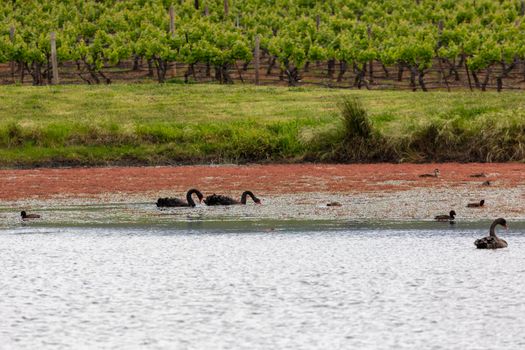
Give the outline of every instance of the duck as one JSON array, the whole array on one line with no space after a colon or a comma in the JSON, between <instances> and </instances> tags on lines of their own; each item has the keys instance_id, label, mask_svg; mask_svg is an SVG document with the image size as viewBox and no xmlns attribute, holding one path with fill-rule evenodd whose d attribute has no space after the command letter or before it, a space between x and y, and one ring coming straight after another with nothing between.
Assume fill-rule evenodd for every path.
<instances>
[{"instance_id":1,"label":"duck","mask_svg":"<svg viewBox=\"0 0 525 350\"><path fill-rule=\"evenodd\" d=\"M449 213L449 215L439 215L435 216L435 220L440 221L449 221L454 220L456 215L457 215L455 211L453 210L452 209Z\"/></svg>"},{"instance_id":2,"label":"duck","mask_svg":"<svg viewBox=\"0 0 525 350\"><path fill-rule=\"evenodd\" d=\"M204 196L199 190L193 188L187 191L186 198L186 202L178 198L167 197L163 198L158 198L156 203L157 207L195 207L196 205L192 197L193 194L196 194L199 199L199 202L201 202Z\"/></svg>"},{"instance_id":3,"label":"duck","mask_svg":"<svg viewBox=\"0 0 525 350\"><path fill-rule=\"evenodd\" d=\"M241 204L246 205L247 196L250 196L255 203L256 204L261 204L261 201L250 191L246 191L242 193L241 200L239 201L227 196L214 194L208 196L204 199L204 203L209 206L220 205L237 205Z\"/></svg>"},{"instance_id":4,"label":"duck","mask_svg":"<svg viewBox=\"0 0 525 350\"><path fill-rule=\"evenodd\" d=\"M508 228L505 218L499 218L494 220L490 227L489 236L479 239L477 239L474 243L478 249L496 249L509 247L506 241L496 236L495 231L495 227L498 225L502 225L505 229L509 229Z\"/></svg>"},{"instance_id":5,"label":"duck","mask_svg":"<svg viewBox=\"0 0 525 350\"><path fill-rule=\"evenodd\" d=\"M483 173L479 173L471 174L470 177L475 178L484 178L488 176L486 174L482 172Z\"/></svg>"},{"instance_id":6,"label":"duck","mask_svg":"<svg viewBox=\"0 0 525 350\"><path fill-rule=\"evenodd\" d=\"M425 178L426 177L435 177L435 178L439 177L440 173L439 169L434 169L434 170L433 174L428 174L430 173L424 174L419 175L419 177Z\"/></svg>"},{"instance_id":7,"label":"duck","mask_svg":"<svg viewBox=\"0 0 525 350\"><path fill-rule=\"evenodd\" d=\"M31 219L41 218L41 216L37 214L27 214L26 211L21 211L21 216L22 220L26 220Z\"/></svg>"},{"instance_id":8,"label":"duck","mask_svg":"<svg viewBox=\"0 0 525 350\"><path fill-rule=\"evenodd\" d=\"M485 186L491 186L491 181L487 180L488 181L485 181L480 185Z\"/></svg>"},{"instance_id":9,"label":"duck","mask_svg":"<svg viewBox=\"0 0 525 350\"><path fill-rule=\"evenodd\" d=\"M479 203L475 202L476 203L469 203L468 202L467 207L475 208L473 207L483 207L485 202L485 201L483 198Z\"/></svg>"}]
</instances>

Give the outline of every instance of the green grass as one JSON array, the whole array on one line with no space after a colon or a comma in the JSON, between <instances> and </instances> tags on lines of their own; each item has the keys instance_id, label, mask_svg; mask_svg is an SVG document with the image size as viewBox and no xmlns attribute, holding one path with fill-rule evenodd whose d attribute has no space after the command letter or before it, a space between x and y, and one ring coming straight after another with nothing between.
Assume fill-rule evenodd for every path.
<instances>
[{"instance_id":1,"label":"green grass","mask_svg":"<svg viewBox=\"0 0 525 350\"><path fill-rule=\"evenodd\" d=\"M467 136L471 139L480 134L483 138L498 137L506 139L495 157L468 153L472 160L494 160L519 159L516 153L510 154L506 147L525 132L525 99L522 92L491 93L447 92L418 93L393 91L364 91L317 88L296 88L237 86L165 84L138 84L134 85L33 87L21 86L1 86L0 94L0 167L52 165L163 164L214 162L278 161L321 160L362 161L370 159L336 156L333 151L342 152L334 145L341 141L337 133L343 129L338 106L344 97L357 97L366 111L375 134L374 148L384 141L397 150L388 160L424 161L429 160L447 160L440 155L449 146L460 147ZM426 141L434 148L424 151ZM449 143L460 137L462 142ZM409 146L418 143L418 148Z\"/></svg>"}]
</instances>

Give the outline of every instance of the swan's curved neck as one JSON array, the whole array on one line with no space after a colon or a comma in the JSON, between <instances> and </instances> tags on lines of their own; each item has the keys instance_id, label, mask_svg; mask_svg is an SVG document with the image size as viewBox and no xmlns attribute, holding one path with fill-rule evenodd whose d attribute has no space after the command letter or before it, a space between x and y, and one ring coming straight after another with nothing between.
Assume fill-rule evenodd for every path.
<instances>
[{"instance_id":1,"label":"swan's curved neck","mask_svg":"<svg viewBox=\"0 0 525 350\"><path fill-rule=\"evenodd\" d=\"M193 194L197 194L198 192L197 190L193 189L187 192L186 198L189 205L189 206L193 207L197 206L196 205L192 197Z\"/></svg>"},{"instance_id":2,"label":"swan's curved neck","mask_svg":"<svg viewBox=\"0 0 525 350\"><path fill-rule=\"evenodd\" d=\"M498 224L497 222L493 222L490 227L490 236L495 237L496 237L495 228Z\"/></svg>"},{"instance_id":3,"label":"swan's curved neck","mask_svg":"<svg viewBox=\"0 0 525 350\"><path fill-rule=\"evenodd\" d=\"M244 191L241 197L241 202L242 204L246 204L247 198L247 196L250 196L255 203L256 199L254 195L251 191Z\"/></svg>"}]
</instances>

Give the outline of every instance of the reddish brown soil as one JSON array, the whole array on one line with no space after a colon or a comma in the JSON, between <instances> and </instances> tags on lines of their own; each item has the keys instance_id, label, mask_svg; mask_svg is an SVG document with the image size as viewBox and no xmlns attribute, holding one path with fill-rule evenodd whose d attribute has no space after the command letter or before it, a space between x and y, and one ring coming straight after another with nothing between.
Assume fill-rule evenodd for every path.
<instances>
[{"instance_id":1,"label":"reddish brown soil","mask_svg":"<svg viewBox=\"0 0 525 350\"><path fill-rule=\"evenodd\" d=\"M458 186L470 182L480 184L488 179L497 187L512 187L525 182L525 164L464 164L448 163L446 164L394 164L318 165L314 164L282 165L216 166L144 167L92 168L13 170L0 170L0 200L43 199L84 196L93 197L110 194L137 194L154 191L169 191L169 194L180 194L192 187L198 188L205 193L218 192L232 194L248 189L261 193L276 194L307 192L343 193L377 191L400 191L416 187L429 187ZM419 174L432 172L433 168L439 168L442 175L438 178L419 178ZM471 174L485 172L489 178L471 178Z\"/></svg>"}]
</instances>

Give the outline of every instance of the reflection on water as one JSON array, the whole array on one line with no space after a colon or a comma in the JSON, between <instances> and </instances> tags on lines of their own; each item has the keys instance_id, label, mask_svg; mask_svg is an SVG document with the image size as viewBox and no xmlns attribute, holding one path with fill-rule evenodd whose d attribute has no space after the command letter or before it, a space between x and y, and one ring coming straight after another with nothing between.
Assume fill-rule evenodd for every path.
<instances>
[{"instance_id":1,"label":"reflection on water","mask_svg":"<svg viewBox=\"0 0 525 350\"><path fill-rule=\"evenodd\" d=\"M525 313L525 239L519 227L502 235L509 243L509 249L494 251L476 250L472 241L486 233L486 224L452 227L421 222L407 228L398 223L366 225L323 222L280 222L260 221L244 226L190 221L187 226L125 227L35 227L31 225L0 230L0 311L0 342L3 348L30 349L43 348L73 348L260 349L333 349L342 348L399 349L524 349L523 317Z\"/></svg>"}]
</instances>

